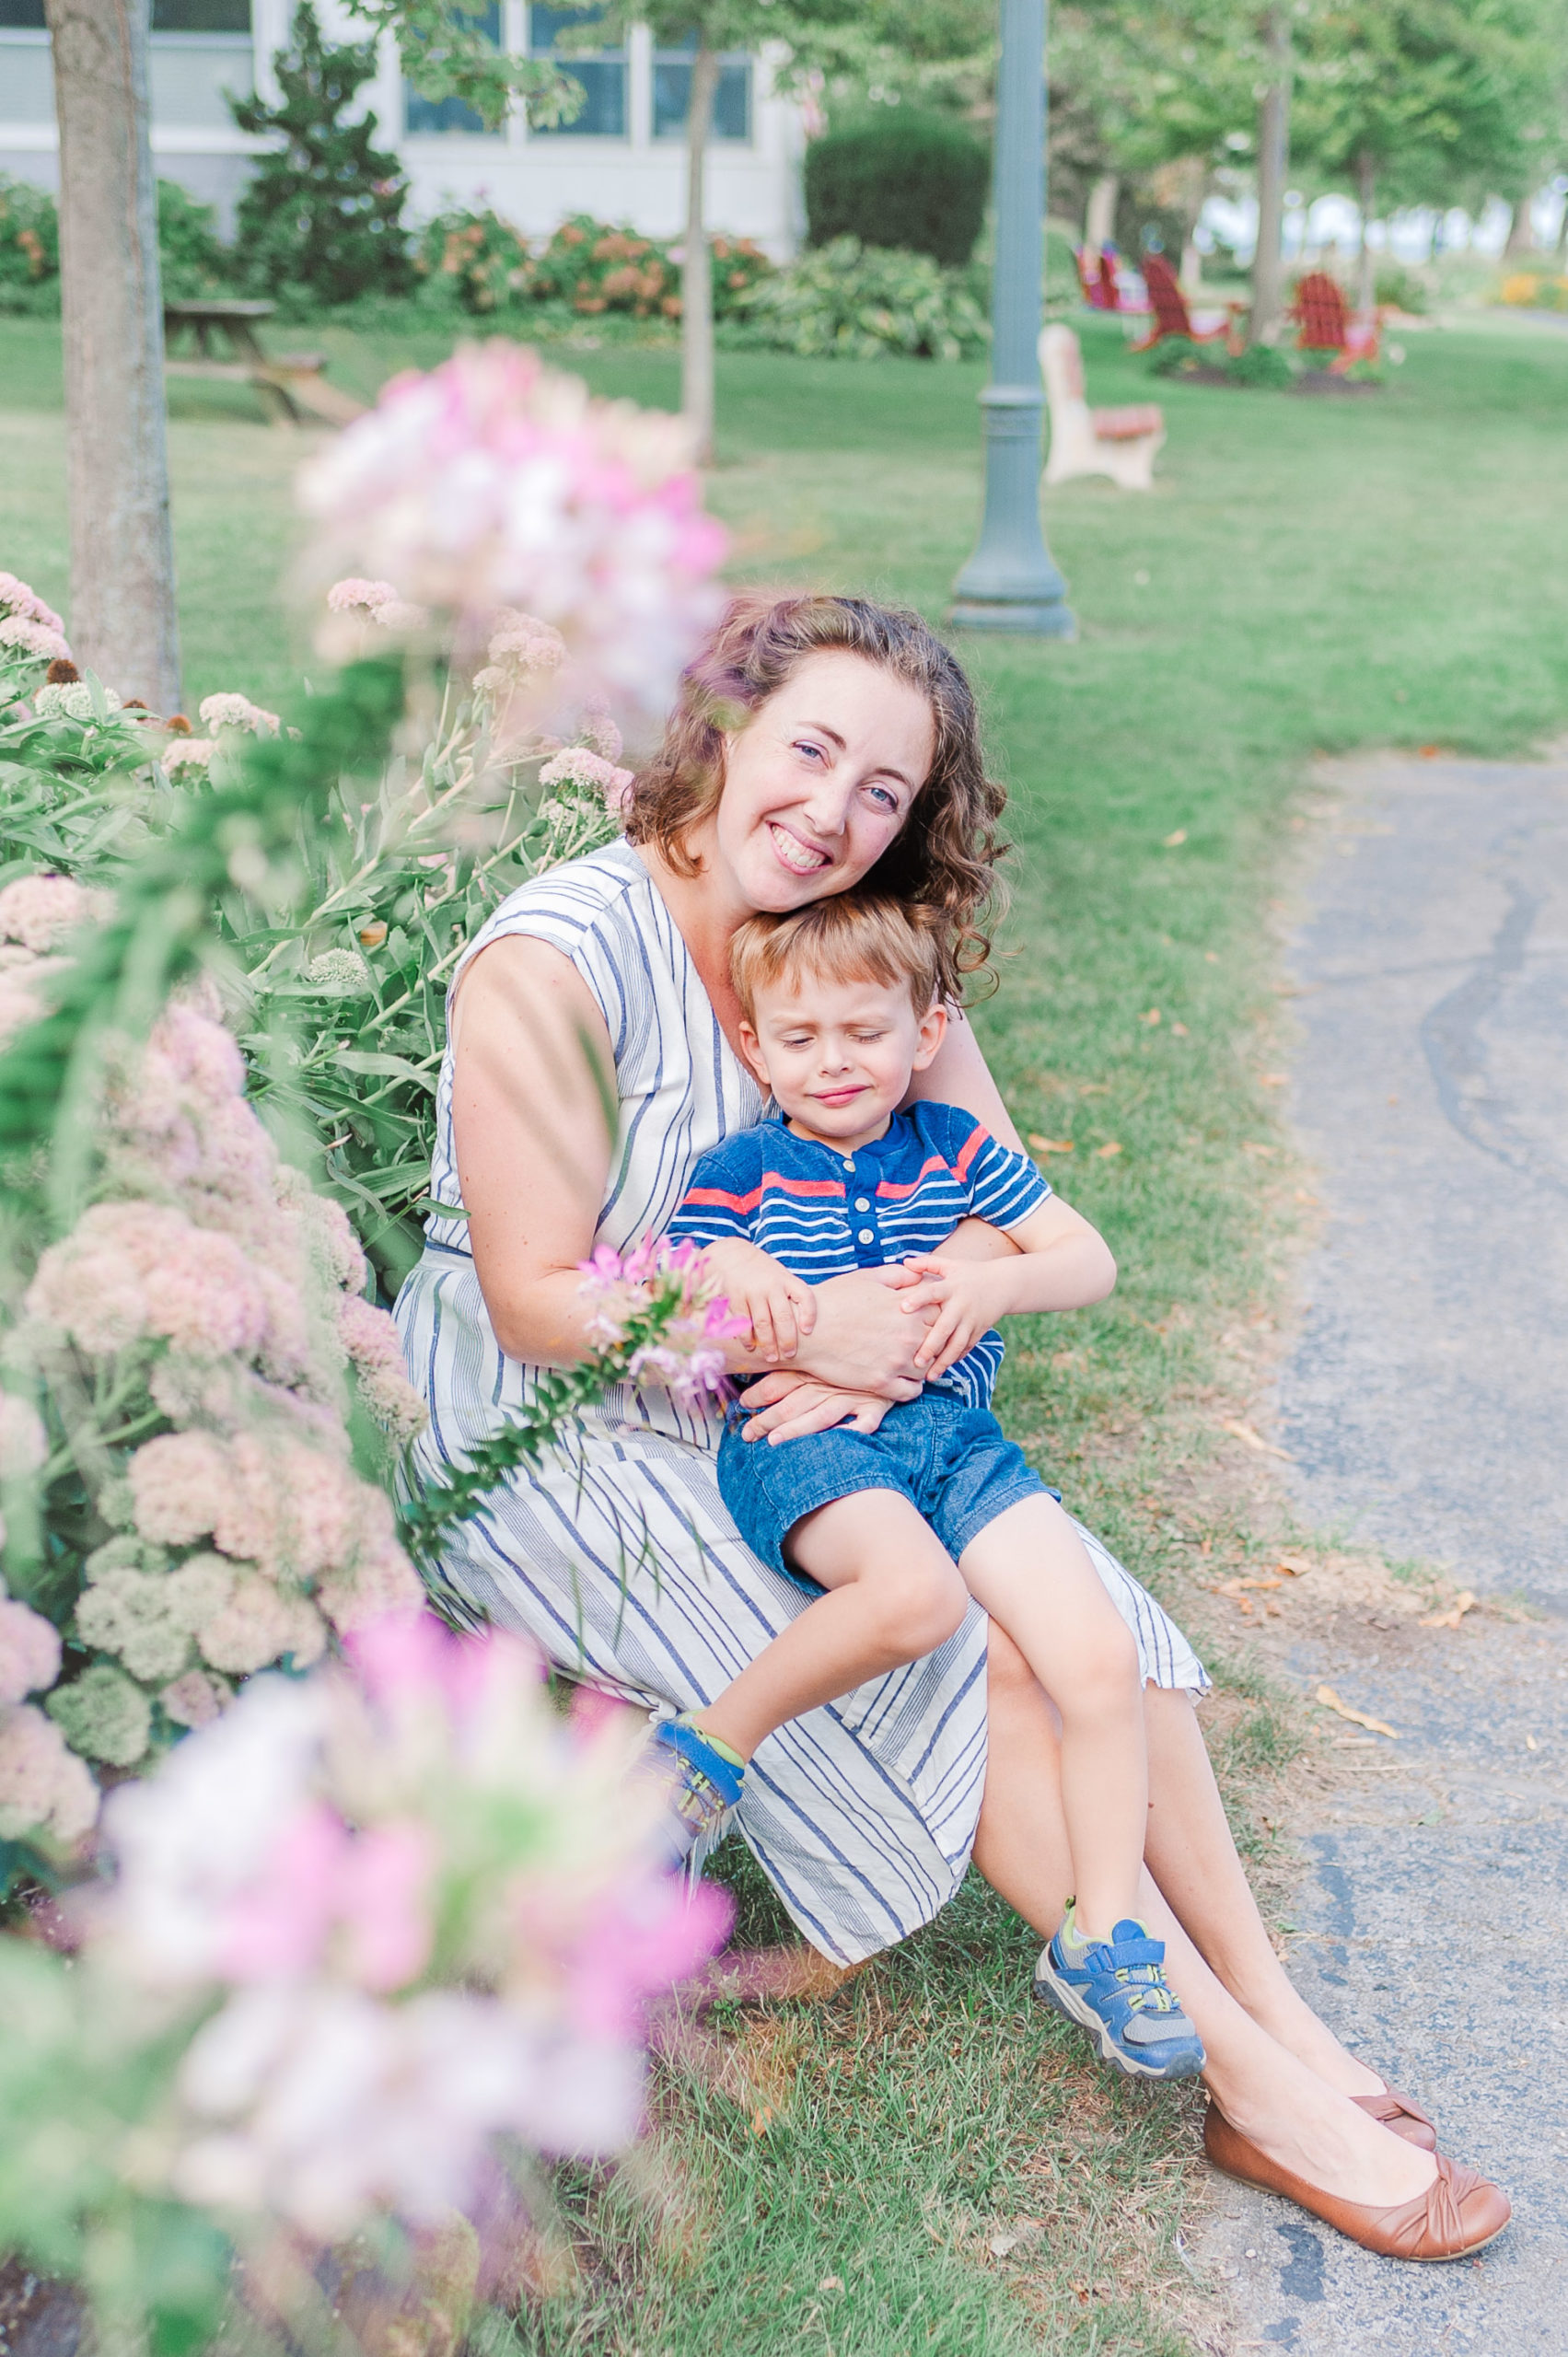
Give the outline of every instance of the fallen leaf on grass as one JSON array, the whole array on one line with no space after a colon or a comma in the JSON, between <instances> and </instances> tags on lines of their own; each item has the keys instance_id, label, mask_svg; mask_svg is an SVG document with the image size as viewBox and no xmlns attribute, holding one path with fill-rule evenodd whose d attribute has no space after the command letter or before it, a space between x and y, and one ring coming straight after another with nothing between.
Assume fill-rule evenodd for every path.
<instances>
[{"instance_id":1,"label":"fallen leaf on grass","mask_svg":"<svg viewBox=\"0 0 1568 2357\"><path fill-rule=\"evenodd\" d=\"M819 2282L818 2289L819 2294L830 2292L842 2292L844 2288L843 2280L836 2275L830 2275Z\"/></svg>"},{"instance_id":2,"label":"fallen leaf on grass","mask_svg":"<svg viewBox=\"0 0 1568 2357\"><path fill-rule=\"evenodd\" d=\"M1477 1607L1479 1599L1474 1593L1467 1589L1462 1591L1448 1610L1422 1619L1420 1625L1428 1629L1445 1628L1457 1630L1465 1615Z\"/></svg>"},{"instance_id":3,"label":"fallen leaf on grass","mask_svg":"<svg viewBox=\"0 0 1568 2357\"><path fill-rule=\"evenodd\" d=\"M1221 1429L1254 1450L1272 1455L1287 1462L1294 1461L1285 1450L1266 1441L1248 1423L1239 1420L1223 1420Z\"/></svg>"},{"instance_id":4,"label":"fallen leaf on grass","mask_svg":"<svg viewBox=\"0 0 1568 2357\"><path fill-rule=\"evenodd\" d=\"M1074 1142L1071 1139L1052 1139L1038 1133L1028 1133L1028 1144L1038 1154L1068 1154L1074 1151Z\"/></svg>"},{"instance_id":5,"label":"fallen leaf on grass","mask_svg":"<svg viewBox=\"0 0 1568 2357\"><path fill-rule=\"evenodd\" d=\"M1342 1718L1373 1733L1396 1740L1400 1739L1399 1732L1383 1721L1347 1705L1338 1695L1334 1689L1327 1685L1319 1685L1316 1690L1316 1700L1319 1705L1333 1712Z\"/></svg>"},{"instance_id":6,"label":"fallen leaf on grass","mask_svg":"<svg viewBox=\"0 0 1568 2357\"><path fill-rule=\"evenodd\" d=\"M1177 829L1162 840L1162 847L1168 848L1179 847L1187 841L1187 830L1183 829Z\"/></svg>"},{"instance_id":7,"label":"fallen leaf on grass","mask_svg":"<svg viewBox=\"0 0 1568 2357\"><path fill-rule=\"evenodd\" d=\"M1282 1074L1265 1073L1259 1075L1260 1085L1265 1087L1282 1087L1288 1085L1288 1075Z\"/></svg>"},{"instance_id":8,"label":"fallen leaf on grass","mask_svg":"<svg viewBox=\"0 0 1568 2357\"><path fill-rule=\"evenodd\" d=\"M760 2137L765 2133L772 2123L775 2116L772 2106L764 2103L752 2112L749 2125L753 2135Z\"/></svg>"},{"instance_id":9,"label":"fallen leaf on grass","mask_svg":"<svg viewBox=\"0 0 1568 2357\"><path fill-rule=\"evenodd\" d=\"M1311 1563L1307 1560L1297 1556L1280 1556L1276 1562L1276 1569L1280 1573L1292 1577L1305 1576L1312 1568Z\"/></svg>"},{"instance_id":10,"label":"fallen leaf on grass","mask_svg":"<svg viewBox=\"0 0 1568 2357\"><path fill-rule=\"evenodd\" d=\"M1006 2258L1017 2246L1022 2238L1019 2235L1012 2233L1003 2233L993 2235L989 2240L988 2247L991 2255L999 2259Z\"/></svg>"},{"instance_id":11,"label":"fallen leaf on grass","mask_svg":"<svg viewBox=\"0 0 1568 2357\"><path fill-rule=\"evenodd\" d=\"M1283 1583L1279 1576L1247 1576L1237 1575L1218 1585L1212 1592L1230 1596L1238 1596L1248 1590L1271 1590L1279 1588Z\"/></svg>"},{"instance_id":12,"label":"fallen leaf on grass","mask_svg":"<svg viewBox=\"0 0 1568 2357\"><path fill-rule=\"evenodd\" d=\"M1171 1028L1173 1035L1185 1039L1190 1036L1188 1027L1180 1021L1177 1020L1172 1022Z\"/></svg>"},{"instance_id":13,"label":"fallen leaf on grass","mask_svg":"<svg viewBox=\"0 0 1568 2357\"><path fill-rule=\"evenodd\" d=\"M1108 1158L1119 1155L1124 1151L1121 1142L1111 1141L1102 1144L1094 1150L1095 1158Z\"/></svg>"},{"instance_id":14,"label":"fallen leaf on grass","mask_svg":"<svg viewBox=\"0 0 1568 2357\"><path fill-rule=\"evenodd\" d=\"M1159 1025L1163 1019L1161 1011L1156 1006L1140 1015L1139 1020L1151 1027Z\"/></svg>"}]
</instances>

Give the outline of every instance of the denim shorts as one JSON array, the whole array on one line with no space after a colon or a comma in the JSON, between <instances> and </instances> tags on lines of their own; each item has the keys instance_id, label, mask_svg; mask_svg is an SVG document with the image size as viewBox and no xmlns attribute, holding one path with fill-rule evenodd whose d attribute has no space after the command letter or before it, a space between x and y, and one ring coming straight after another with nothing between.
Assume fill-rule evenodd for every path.
<instances>
[{"instance_id":1,"label":"denim shorts","mask_svg":"<svg viewBox=\"0 0 1568 2357\"><path fill-rule=\"evenodd\" d=\"M757 1555L813 1596L822 1593L818 1584L784 1562L784 1542L800 1519L833 1500L867 1491L890 1490L909 1499L956 1562L977 1535L1023 1497L1058 1494L1040 1480L990 1411L971 1408L953 1394L929 1388L916 1399L891 1407L875 1434L842 1427L772 1444L764 1437L749 1444L740 1436L746 1418L744 1398L730 1408L718 1451L718 1480L722 1496L744 1539Z\"/></svg>"}]
</instances>

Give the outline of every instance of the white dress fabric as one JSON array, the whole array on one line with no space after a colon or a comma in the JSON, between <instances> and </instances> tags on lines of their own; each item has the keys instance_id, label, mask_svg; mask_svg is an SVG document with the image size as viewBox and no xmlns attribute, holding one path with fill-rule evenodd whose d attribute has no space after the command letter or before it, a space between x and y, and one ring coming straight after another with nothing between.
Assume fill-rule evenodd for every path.
<instances>
[{"instance_id":1,"label":"white dress fabric","mask_svg":"<svg viewBox=\"0 0 1568 2357\"><path fill-rule=\"evenodd\" d=\"M707 1702L808 1603L802 1591L762 1563L741 1541L717 1492L718 1414L678 1407L665 1392L621 1386L581 1416L541 1471L520 1470L453 1535L441 1563L440 1600L459 1618L527 1632L562 1669L663 1715ZM985 1616L972 1605L963 1626L936 1652L784 1727L762 1744L749 1770L738 1825L805 1936L837 1963L854 1963L911 1933L951 1898L966 1870L981 1800L986 1757ZM668 1225L698 1155L761 1115L761 1094L730 1049L669 911L634 849L618 842L528 882L495 911L459 965L504 935L543 939L569 958L602 1010L614 1051L621 1116L598 1241L618 1249ZM530 1396L532 1371L502 1354L490 1326L461 1220L431 1216L425 1253L402 1287L396 1310L411 1377L428 1403L431 1423L415 1448L415 1477L435 1480ZM1138 1641L1146 1679L1201 1692L1208 1678L1170 1619L1086 1530L1082 1533L1098 1572ZM437 1203L459 1202L451 1126L451 1050L440 1072L431 1195Z\"/></svg>"}]
</instances>

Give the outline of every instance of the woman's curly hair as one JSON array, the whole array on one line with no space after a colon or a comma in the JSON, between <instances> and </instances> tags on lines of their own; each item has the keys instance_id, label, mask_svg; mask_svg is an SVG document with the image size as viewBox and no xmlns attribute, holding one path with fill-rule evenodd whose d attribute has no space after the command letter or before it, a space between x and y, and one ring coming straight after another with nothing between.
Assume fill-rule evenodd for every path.
<instances>
[{"instance_id":1,"label":"woman's curly hair","mask_svg":"<svg viewBox=\"0 0 1568 2357\"><path fill-rule=\"evenodd\" d=\"M936 739L932 764L902 830L859 888L931 910L941 920L944 989L956 1000L966 978L984 969L1005 892L995 868L1005 849L995 830L1006 799L1002 785L987 776L973 692L958 661L917 614L857 598L825 595L739 595L683 676L679 695L658 751L639 772L629 795L626 831L632 842L651 842L677 873L692 877L700 865L687 843L688 831L714 807L723 788L725 734L739 727L784 686L805 658L824 650L852 653L906 681L926 699Z\"/></svg>"}]
</instances>

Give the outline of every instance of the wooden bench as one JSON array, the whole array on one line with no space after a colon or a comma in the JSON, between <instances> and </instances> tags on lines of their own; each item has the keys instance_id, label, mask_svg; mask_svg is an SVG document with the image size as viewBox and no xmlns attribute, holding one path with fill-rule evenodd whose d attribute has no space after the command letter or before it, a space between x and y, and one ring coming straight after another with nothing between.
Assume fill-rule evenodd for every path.
<instances>
[{"instance_id":1,"label":"wooden bench","mask_svg":"<svg viewBox=\"0 0 1568 2357\"><path fill-rule=\"evenodd\" d=\"M1051 417L1051 442L1044 480L1049 485L1083 475L1106 474L1121 488L1151 490L1154 459L1167 437L1163 413L1156 404L1142 404L1091 411L1087 405L1079 339L1069 327L1053 322L1042 330L1039 349Z\"/></svg>"},{"instance_id":2,"label":"wooden bench","mask_svg":"<svg viewBox=\"0 0 1568 2357\"><path fill-rule=\"evenodd\" d=\"M275 306L264 300L206 299L165 301L166 376L249 384L256 390L273 423L290 426L312 419L336 425L345 425L363 413L363 404L324 379L325 354L296 352L269 357L258 339L258 323L274 314ZM167 347L184 332L194 337L195 356L168 357ZM233 356L226 360L214 355L214 334L222 336Z\"/></svg>"}]
</instances>

